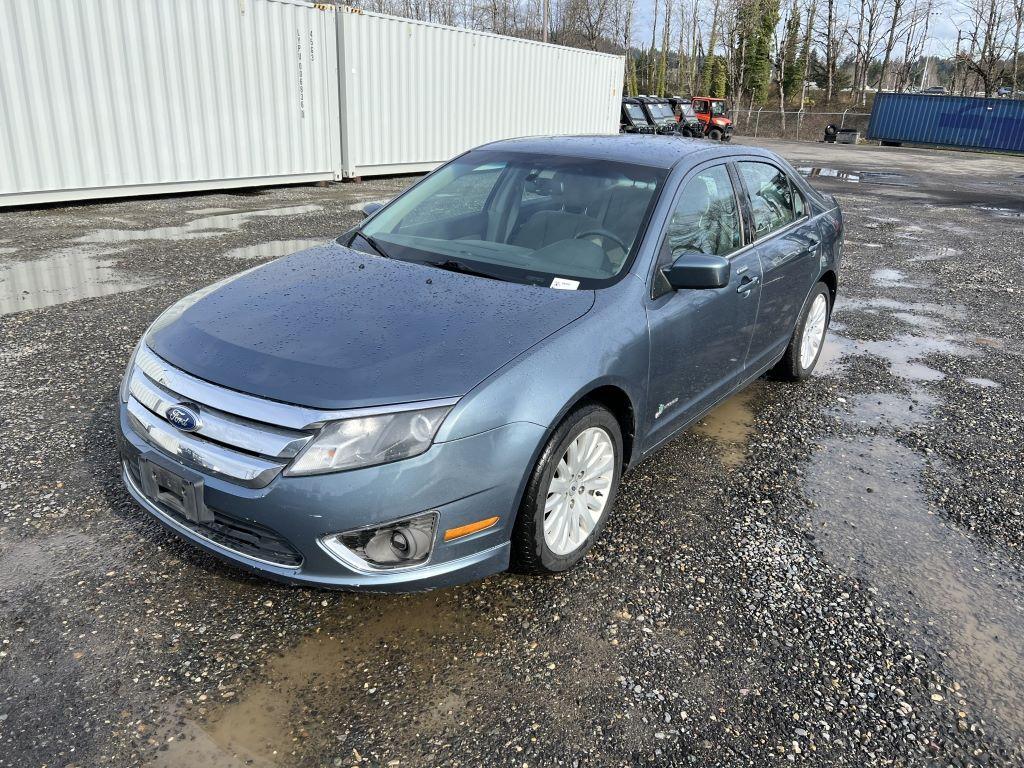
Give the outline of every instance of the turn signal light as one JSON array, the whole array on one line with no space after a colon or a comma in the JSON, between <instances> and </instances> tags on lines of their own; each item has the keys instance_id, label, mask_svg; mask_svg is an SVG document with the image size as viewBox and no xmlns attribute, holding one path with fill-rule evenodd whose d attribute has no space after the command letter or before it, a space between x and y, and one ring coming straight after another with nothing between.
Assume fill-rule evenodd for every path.
<instances>
[{"instance_id":1,"label":"turn signal light","mask_svg":"<svg viewBox=\"0 0 1024 768\"><path fill-rule=\"evenodd\" d=\"M500 518L498 516L494 516L458 527L446 530L444 536L445 541L451 541L492 527L496 525Z\"/></svg>"}]
</instances>

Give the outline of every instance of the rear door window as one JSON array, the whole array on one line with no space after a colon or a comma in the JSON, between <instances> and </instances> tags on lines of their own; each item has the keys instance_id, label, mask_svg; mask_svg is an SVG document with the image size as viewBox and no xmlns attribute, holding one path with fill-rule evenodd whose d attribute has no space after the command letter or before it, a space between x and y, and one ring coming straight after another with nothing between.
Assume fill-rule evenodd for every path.
<instances>
[{"instance_id":1,"label":"rear door window","mask_svg":"<svg viewBox=\"0 0 1024 768\"><path fill-rule=\"evenodd\" d=\"M736 164L750 201L756 240L789 225L798 217L795 209L793 189L787 174L775 166L768 163L749 161L741 161ZM802 215L803 202L801 198L800 206Z\"/></svg>"}]
</instances>

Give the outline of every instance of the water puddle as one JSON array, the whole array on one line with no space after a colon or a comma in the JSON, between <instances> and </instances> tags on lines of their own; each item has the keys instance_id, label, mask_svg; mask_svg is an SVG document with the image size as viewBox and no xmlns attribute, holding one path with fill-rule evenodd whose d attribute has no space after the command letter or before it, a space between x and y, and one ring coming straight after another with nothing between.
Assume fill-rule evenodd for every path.
<instances>
[{"instance_id":1,"label":"water puddle","mask_svg":"<svg viewBox=\"0 0 1024 768\"><path fill-rule=\"evenodd\" d=\"M79 248L59 251L48 257L29 261L0 264L0 315L36 309L88 298L92 298L141 289L150 285L112 265L112 260L104 257L102 252L93 252Z\"/></svg>"},{"instance_id":2,"label":"water puddle","mask_svg":"<svg viewBox=\"0 0 1024 768\"><path fill-rule=\"evenodd\" d=\"M1000 388L1002 385L995 381L987 378L979 377L966 377L965 381L973 386L984 388Z\"/></svg>"},{"instance_id":3,"label":"water puddle","mask_svg":"<svg viewBox=\"0 0 1024 768\"><path fill-rule=\"evenodd\" d=\"M1019 218L1024 217L1024 211L1010 208L985 205L974 205L973 208L977 210L981 210L995 215L1000 217L1009 218Z\"/></svg>"},{"instance_id":4,"label":"water puddle","mask_svg":"<svg viewBox=\"0 0 1024 768\"><path fill-rule=\"evenodd\" d=\"M831 439L815 454L808 472L807 494L814 504L811 515L816 544L833 564L867 583L892 610L908 619L910 640L931 655L942 654L967 698L983 707L988 716L1001 722L1018 740L1024 737L1024 582L1017 573L997 560L995 556L977 549L972 540L944 522L929 505L918 486L925 460L889 436L859 436L853 439Z\"/></svg>"},{"instance_id":5,"label":"water puddle","mask_svg":"<svg viewBox=\"0 0 1024 768\"><path fill-rule=\"evenodd\" d=\"M295 239L291 240L280 240L239 247L228 251L223 255L229 258L248 259L277 258L329 242L322 239Z\"/></svg>"},{"instance_id":6,"label":"water puddle","mask_svg":"<svg viewBox=\"0 0 1024 768\"><path fill-rule=\"evenodd\" d=\"M871 281L880 286L887 287L900 286L905 279L905 274L899 270L886 268L884 269L877 269L872 272L870 277Z\"/></svg>"},{"instance_id":7,"label":"water puddle","mask_svg":"<svg viewBox=\"0 0 1024 768\"><path fill-rule=\"evenodd\" d=\"M966 308L960 304L940 304L929 302L910 302L881 297L871 298L865 298L841 295L837 301L835 309L836 315L852 310L876 313L882 310L890 310L917 314L921 313L951 319L961 319L965 316Z\"/></svg>"},{"instance_id":8,"label":"water puddle","mask_svg":"<svg viewBox=\"0 0 1024 768\"><path fill-rule=\"evenodd\" d=\"M909 257L907 261L913 263L934 261L945 260L960 255L961 251L951 247L941 247L932 247L927 253L920 253Z\"/></svg>"},{"instance_id":9,"label":"water puddle","mask_svg":"<svg viewBox=\"0 0 1024 768\"><path fill-rule=\"evenodd\" d=\"M893 312L893 317L898 319L908 325L928 331L940 331L944 326L942 322L936 318L921 314L902 312Z\"/></svg>"},{"instance_id":10,"label":"water puddle","mask_svg":"<svg viewBox=\"0 0 1024 768\"><path fill-rule=\"evenodd\" d=\"M892 393L879 393L863 394L852 397L840 399L840 408L835 415L846 424L870 427L876 427L882 424L892 427L904 427L923 422L939 402L936 398L925 392L918 390L911 397Z\"/></svg>"},{"instance_id":11,"label":"water puddle","mask_svg":"<svg viewBox=\"0 0 1024 768\"><path fill-rule=\"evenodd\" d=\"M852 183L871 183L900 186L908 186L913 183L910 179L906 178L904 174L896 172L872 171L857 171L853 172L831 167L811 167L806 166L796 168L800 174L807 178L827 178Z\"/></svg>"},{"instance_id":12,"label":"water puddle","mask_svg":"<svg viewBox=\"0 0 1024 768\"><path fill-rule=\"evenodd\" d=\"M365 206L371 203L376 203L382 205L388 204L391 198L385 198L383 199L367 199L352 203L347 206L348 210L353 212L362 213Z\"/></svg>"},{"instance_id":13,"label":"water puddle","mask_svg":"<svg viewBox=\"0 0 1024 768\"><path fill-rule=\"evenodd\" d=\"M912 381L937 381L945 378L945 373L922 362L924 358L936 354L945 354L957 356L969 356L972 352L954 341L949 337L928 337L902 334L890 339L878 341L866 341L848 338L829 331L817 368L823 375L837 374L846 360L856 356L869 355L883 359L887 362L893 375Z\"/></svg>"},{"instance_id":14,"label":"water puddle","mask_svg":"<svg viewBox=\"0 0 1024 768\"><path fill-rule=\"evenodd\" d=\"M712 438L719 446L721 463L729 469L735 469L745 460L749 441L754 429L754 413L752 404L757 395L756 385L733 395L717 406L694 426L694 432Z\"/></svg>"},{"instance_id":15,"label":"water puddle","mask_svg":"<svg viewBox=\"0 0 1024 768\"><path fill-rule=\"evenodd\" d=\"M806 178L832 178L852 183L860 183L862 174L849 172L834 168L824 167L798 167L796 171Z\"/></svg>"},{"instance_id":16,"label":"water puddle","mask_svg":"<svg viewBox=\"0 0 1024 768\"><path fill-rule=\"evenodd\" d=\"M160 768L191 768L204 765L269 767L294 762L293 754L314 731L324 730L323 719L335 724L330 730L357 729L360 717L380 718L383 711L398 710L409 729L439 731L454 723L465 703L464 694L473 675L469 666L489 643L494 630L488 615L457 607L450 592L377 599L352 597L348 607L360 619L341 621L301 640L295 647L268 661L257 682L220 702L210 704L205 720L193 719L207 709L206 702L200 702L199 712L188 712L181 725L162 736L167 748L157 753L150 765Z\"/></svg>"},{"instance_id":17,"label":"water puddle","mask_svg":"<svg viewBox=\"0 0 1024 768\"><path fill-rule=\"evenodd\" d=\"M185 240L215 237L227 232L237 230L254 218L267 217L295 216L322 210L322 206L315 204L304 204L294 206L238 212L208 216L177 226L169 226L140 230L105 229L92 232L77 239L76 242L91 243L107 243L140 240Z\"/></svg>"}]
</instances>

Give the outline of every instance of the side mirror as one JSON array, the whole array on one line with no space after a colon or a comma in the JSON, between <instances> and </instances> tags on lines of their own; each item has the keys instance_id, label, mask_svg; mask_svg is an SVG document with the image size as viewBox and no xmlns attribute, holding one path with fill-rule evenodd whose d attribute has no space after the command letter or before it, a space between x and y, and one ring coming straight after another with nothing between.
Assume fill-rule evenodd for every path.
<instances>
[{"instance_id":1,"label":"side mirror","mask_svg":"<svg viewBox=\"0 0 1024 768\"><path fill-rule=\"evenodd\" d=\"M375 201L371 201L363 206L361 210L364 218L366 218L372 215L384 207L383 203Z\"/></svg>"},{"instance_id":2,"label":"side mirror","mask_svg":"<svg viewBox=\"0 0 1024 768\"><path fill-rule=\"evenodd\" d=\"M730 262L723 257L695 252L677 251L675 261L663 270L666 279L673 289L713 289L727 286L730 278Z\"/></svg>"}]
</instances>

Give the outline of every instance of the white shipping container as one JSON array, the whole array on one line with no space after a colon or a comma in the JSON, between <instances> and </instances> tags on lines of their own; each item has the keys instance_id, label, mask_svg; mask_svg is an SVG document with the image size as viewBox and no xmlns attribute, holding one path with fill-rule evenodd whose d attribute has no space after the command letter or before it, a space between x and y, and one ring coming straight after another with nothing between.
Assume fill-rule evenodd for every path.
<instances>
[{"instance_id":1,"label":"white shipping container","mask_svg":"<svg viewBox=\"0 0 1024 768\"><path fill-rule=\"evenodd\" d=\"M425 23L299 0L0 0L0 206L326 180L427 170L473 146L500 138L541 134L616 132L624 62L621 57Z\"/></svg>"},{"instance_id":2,"label":"white shipping container","mask_svg":"<svg viewBox=\"0 0 1024 768\"><path fill-rule=\"evenodd\" d=\"M605 134L618 132L624 65L624 57L371 13L342 7L338 13L342 103L342 156L344 177L425 171L472 147L502 138L556 134Z\"/></svg>"},{"instance_id":3,"label":"white shipping container","mask_svg":"<svg viewBox=\"0 0 1024 768\"><path fill-rule=\"evenodd\" d=\"M335 10L292 0L0 0L0 206L68 200L336 179L340 161Z\"/></svg>"}]
</instances>

